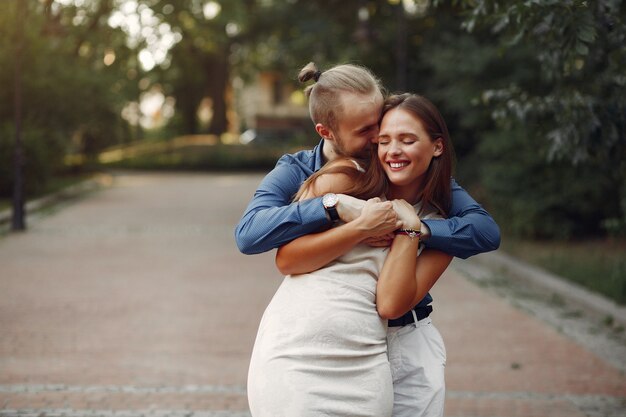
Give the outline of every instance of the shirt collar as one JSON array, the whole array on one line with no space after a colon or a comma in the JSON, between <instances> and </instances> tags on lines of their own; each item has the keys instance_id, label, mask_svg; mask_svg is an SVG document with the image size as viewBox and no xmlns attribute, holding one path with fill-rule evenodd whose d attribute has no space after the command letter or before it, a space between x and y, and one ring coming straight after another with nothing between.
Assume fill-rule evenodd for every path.
<instances>
[{"instance_id":1,"label":"shirt collar","mask_svg":"<svg viewBox=\"0 0 626 417\"><path fill-rule=\"evenodd\" d=\"M314 172L318 171L324 165L323 148L324 143L324 139L321 139L319 144L315 146L314 150Z\"/></svg>"}]
</instances>

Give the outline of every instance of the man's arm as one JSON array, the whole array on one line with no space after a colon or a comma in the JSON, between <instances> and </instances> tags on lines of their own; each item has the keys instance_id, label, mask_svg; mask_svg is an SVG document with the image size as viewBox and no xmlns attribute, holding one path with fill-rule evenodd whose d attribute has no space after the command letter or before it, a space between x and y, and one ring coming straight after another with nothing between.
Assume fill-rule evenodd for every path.
<instances>
[{"instance_id":1,"label":"man's arm","mask_svg":"<svg viewBox=\"0 0 626 417\"><path fill-rule=\"evenodd\" d=\"M494 220L465 190L452 179L452 205L448 219L426 219L422 220L430 230L430 237L424 241L425 245L430 248L439 250L454 256L464 259L477 254L494 250L500 246L500 229Z\"/></svg>"},{"instance_id":2,"label":"man's arm","mask_svg":"<svg viewBox=\"0 0 626 417\"><path fill-rule=\"evenodd\" d=\"M392 202L387 201L383 202L379 197L363 201L358 218L320 233L315 233L300 237L280 247L276 254L276 265L281 272L286 275L302 274L318 270L349 251L366 238L384 233L390 233L402 226L393 207ZM353 180L351 176L341 172L320 174L300 197L304 200L321 196L327 193L340 193L345 192L353 186ZM330 163L335 167L342 166L356 169L350 160L338 160ZM414 212L413 217L418 218Z\"/></svg>"},{"instance_id":3,"label":"man's arm","mask_svg":"<svg viewBox=\"0 0 626 417\"><path fill-rule=\"evenodd\" d=\"M291 203L292 199L307 176L302 166L289 155L285 155L279 160L276 166L263 180L257 189L243 216L235 230L235 239L240 251L245 254L253 254L265 252L278 247L299 237L319 230L330 223L320 197L299 202Z\"/></svg>"}]
</instances>

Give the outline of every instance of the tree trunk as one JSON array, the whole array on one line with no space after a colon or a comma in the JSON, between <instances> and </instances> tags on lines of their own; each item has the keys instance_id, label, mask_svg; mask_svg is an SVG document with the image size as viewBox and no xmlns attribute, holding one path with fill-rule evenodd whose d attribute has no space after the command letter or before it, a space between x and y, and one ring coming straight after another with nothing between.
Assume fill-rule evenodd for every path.
<instances>
[{"instance_id":1,"label":"tree trunk","mask_svg":"<svg viewBox=\"0 0 626 417\"><path fill-rule=\"evenodd\" d=\"M228 61L226 57L221 55L211 57L208 61L208 65L206 71L209 76L208 83L208 93L212 101L213 109L213 114L208 133L219 135L227 131L228 127L227 113L226 94L228 80L229 76L228 65Z\"/></svg>"},{"instance_id":2,"label":"tree trunk","mask_svg":"<svg viewBox=\"0 0 626 417\"><path fill-rule=\"evenodd\" d=\"M182 115L183 133L186 134L194 134L198 133L198 125L197 110L199 101L197 100L193 91L192 90L193 86L186 86L187 94L177 97L178 108Z\"/></svg>"}]
</instances>

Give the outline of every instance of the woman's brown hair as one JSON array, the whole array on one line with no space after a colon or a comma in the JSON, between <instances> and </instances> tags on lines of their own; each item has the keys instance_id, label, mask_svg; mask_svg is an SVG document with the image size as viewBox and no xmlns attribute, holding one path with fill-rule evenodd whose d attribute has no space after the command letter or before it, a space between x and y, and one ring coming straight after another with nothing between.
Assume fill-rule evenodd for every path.
<instances>
[{"instance_id":1,"label":"woman's brown hair","mask_svg":"<svg viewBox=\"0 0 626 417\"><path fill-rule=\"evenodd\" d=\"M342 174L350 178L350 185L347 189L339 190L332 190L332 192L346 194L361 199L365 200L376 197L381 197L386 194L388 187L388 180L377 158L376 146L372 146L369 159L349 158L341 158L327 163L319 170L312 175L304 182L295 196L293 201L298 201L315 183L318 178L325 174ZM355 161L362 169L361 171L352 161ZM351 161L346 165L345 160Z\"/></svg>"},{"instance_id":2,"label":"woman's brown hair","mask_svg":"<svg viewBox=\"0 0 626 417\"><path fill-rule=\"evenodd\" d=\"M454 152L447 126L442 116L434 104L424 97L416 94L404 93L389 96L385 101L381 118L390 110L400 108L410 113L420 121L432 141L441 138L443 146L442 154L433 158L427 171L420 197L423 203L422 207L432 206L445 216L449 214L451 206L451 181L454 159Z\"/></svg>"}]
</instances>

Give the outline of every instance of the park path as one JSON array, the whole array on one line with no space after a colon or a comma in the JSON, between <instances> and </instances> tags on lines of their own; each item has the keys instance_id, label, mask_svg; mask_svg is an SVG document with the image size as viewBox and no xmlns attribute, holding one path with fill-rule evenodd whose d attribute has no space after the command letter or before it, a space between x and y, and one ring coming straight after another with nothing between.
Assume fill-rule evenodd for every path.
<instances>
[{"instance_id":1,"label":"park path","mask_svg":"<svg viewBox=\"0 0 626 417\"><path fill-rule=\"evenodd\" d=\"M261 177L253 174L117 174L112 187L77 200L31 222L29 232L0 237L0 416L197 416L248 417L245 386L248 361L260 317L281 279L273 264L273 253L254 256L240 255L233 240L233 229ZM456 263L436 285L434 320L445 338L448 354L446 415L450 417L536 417L625 416L626 378L623 373L547 325L464 278L463 263Z\"/></svg>"}]
</instances>

